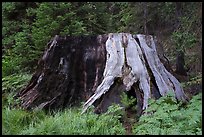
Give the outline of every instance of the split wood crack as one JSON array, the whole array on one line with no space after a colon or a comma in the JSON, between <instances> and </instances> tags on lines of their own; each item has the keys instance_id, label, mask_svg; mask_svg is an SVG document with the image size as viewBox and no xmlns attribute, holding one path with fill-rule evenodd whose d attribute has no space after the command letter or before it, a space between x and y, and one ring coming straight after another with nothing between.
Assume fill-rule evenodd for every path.
<instances>
[{"instance_id":1,"label":"split wood crack","mask_svg":"<svg viewBox=\"0 0 204 137\"><path fill-rule=\"evenodd\" d=\"M148 100L150 97L150 78L147 70L146 65L149 65L155 79L161 95L164 96L168 93L167 92L173 91L177 99L185 101L187 98L184 93L183 90L178 81L173 75L168 72L160 61L156 53L155 45L152 36L148 36L148 41L146 35L136 35L140 42L140 46L133 37L133 35L128 33L110 33L107 41L106 42L107 59L105 69L103 75L103 80L96 90L94 94L87 100L83 106L82 114L88 109L89 105L90 106L98 99L104 94L109 91L110 88L116 78L120 78L123 82L126 87L126 91L129 91L135 82L139 81L139 87L144 96L143 99L143 105L142 110L145 110L148 106ZM146 64L143 54L145 55L147 62Z\"/></svg>"},{"instance_id":2,"label":"split wood crack","mask_svg":"<svg viewBox=\"0 0 204 137\"><path fill-rule=\"evenodd\" d=\"M22 101L23 108L31 108L39 106L42 108L57 107L68 104L74 101L81 101L79 99L88 100L84 103L82 113L84 113L92 104L97 105L97 99L100 103L100 99L104 97L107 99L108 105L105 105L103 109L110 105L111 99L111 93L114 92L114 97L119 99L119 90L125 91L128 94L134 92L137 99L137 111L145 110L148 106L148 99L158 95L158 97L167 95L168 92L173 92L176 99L178 100L187 101L188 99L183 90L178 80L170 73L166 69L160 60L157 53L153 36L149 35L142 35L140 34L134 35L127 33L110 33L108 34L100 35L96 37L61 37L56 35L54 39L48 45L48 47L39 63L37 70L26 88L19 92L19 96ZM157 89L152 90L153 86Z\"/></svg>"}]
</instances>

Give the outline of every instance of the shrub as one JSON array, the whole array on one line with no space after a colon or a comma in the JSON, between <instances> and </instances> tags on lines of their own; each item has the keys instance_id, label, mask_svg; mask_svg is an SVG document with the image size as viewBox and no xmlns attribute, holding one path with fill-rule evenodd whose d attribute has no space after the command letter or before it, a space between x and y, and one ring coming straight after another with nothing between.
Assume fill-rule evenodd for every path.
<instances>
[{"instance_id":1,"label":"shrub","mask_svg":"<svg viewBox=\"0 0 204 137\"><path fill-rule=\"evenodd\" d=\"M136 134L145 134L150 135L148 134L160 135L181 134L185 135L192 134L196 135L201 134L202 123L201 114L202 116L201 109L201 95L203 94L199 94L195 96L194 96L190 102L185 106L181 105L181 103L176 103L176 101L171 97L173 96L161 97L159 100L155 101L151 100L149 108L146 110L146 114L141 116L141 117L138 124L137 122L133 127L133 133Z\"/></svg>"},{"instance_id":2,"label":"shrub","mask_svg":"<svg viewBox=\"0 0 204 137\"><path fill-rule=\"evenodd\" d=\"M8 92L14 92L19 90L28 83L28 82L31 78L31 74L17 74L13 75L10 75L2 78L2 89L3 93Z\"/></svg>"},{"instance_id":3,"label":"shrub","mask_svg":"<svg viewBox=\"0 0 204 137\"><path fill-rule=\"evenodd\" d=\"M14 99L14 97L16 94L18 92L24 87L31 78L31 74L14 74L16 75L11 75L3 77L2 80L2 102L4 107L10 106L18 102Z\"/></svg>"}]
</instances>

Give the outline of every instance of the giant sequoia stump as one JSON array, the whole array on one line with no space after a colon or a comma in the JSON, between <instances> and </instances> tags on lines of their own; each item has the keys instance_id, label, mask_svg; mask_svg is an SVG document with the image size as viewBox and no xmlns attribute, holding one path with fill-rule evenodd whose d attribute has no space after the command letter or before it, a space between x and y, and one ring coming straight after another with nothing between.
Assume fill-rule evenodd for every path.
<instances>
[{"instance_id":1,"label":"giant sequoia stump","mask_svg":"<svg viewBox=\"0 0 204 137\"><path fill-rule=\"evenodd\" d=\"M132 35L128 33L111 33L97 36L83 36L77 37L69 36L67 37L55 36L53 40L49 43L47 48L44 53L43 57L39 61L37 69L35 73L32 77L29 83L23 90L19 92L19 96L22 102L22 107L26 109L35 108L60 108L79 103L83 101L85 102L83 106L83 113L87 110L89 106L94 105L97 112L105 112L112 103L120 103L120 94L124 92L137 98L137 111L141 114L142 110L146 109L148 105L148 99L152 97L159 98L160 96L164 96L169 92L173 92L176 99L184 101L188 100L178 80L170 73L169 73L161 62L157 54L154 40L152 36L140 35Z\"/></svg>"}]
</instances>

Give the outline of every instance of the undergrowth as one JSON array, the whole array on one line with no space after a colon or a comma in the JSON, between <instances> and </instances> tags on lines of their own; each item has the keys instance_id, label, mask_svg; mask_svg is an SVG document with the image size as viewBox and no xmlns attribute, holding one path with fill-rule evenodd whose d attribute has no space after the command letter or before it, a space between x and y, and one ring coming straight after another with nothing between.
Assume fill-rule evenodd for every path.
<instances>
[{"instance_id":1,"label":"undergrowth","mask_svg":"<svg viewBox=\"0 0 204 137\"><path fill-rule=\"evenodd\" d=\"M126 119L126 123L128 120L132 126L132 130L131 134L141 135L165 135L178 134L187 135L191 134L196 135L202 135L202 98L201 100L202 93L200 93L195 96L193 96L189 103L185 105L179 103L174 99L172 95L168 95L157 100L149 99L149 106L144 115L140 117L138 123L134 119L131 123L130 120L133 120L126 116L123 108L116 104L111 105L106 113L100 114L100 115L93 113L93 107L89 109L86 113L82 114L82 107L74 107L52 112L53 113L46 113L42 110L32 110L28 111L12 105L17 102L14 98L15 93L21 89L32 76L28 74L23 75L13 75L3 78L2 89L3 89L2 104L2 135L26 135L24 134L32 135L125 135L126 131L122 120ZM124 107L134 104L135 100L130 100L125 97L122 100Z\"/></svg>"},{"instance_id":2,"label":"undergrowth","mask_svg":"<svg viewBox=\"0 0 204 137\"><path fill-rule=\"evenodd\" d=\"M192 98L188 104L184 105L180 103L176 103L175 99L170 95L166 97L162 97L158 100L157 101L153 100L150 100L149 108L146 110L146 114L142 115L140 118L138 123L134 124L133 129L133 134L152 135L201 135L202 133L202 102L201 98L202 94L200 93Z\"/></svg>"},{"instance_id":3,"label":"undergrowth","mask_svg":"<svg viewBox=\"0 0 204 137\"><path fill-rule=\"evenodd\" d=\"M10 134L18 134L22 135L26 134L31 135L125 135L125 129L120 121L122 111L120 105L111 105L106 113L99 115L93 113L93 108L88 111L87 113L81 114L81 107L75 108L68 108L64 110L57 111L53 113L46 114L42 110L34 111L27 111L19 109L3 108L2 126L3 134L7 135ZM184 106L175 102L175 100L168 96L166 97L161 97L158 101L150 100L150 104L145 114L140 117L139 122L133 124L132 130L132 134L141 135L141 134L150 135L165 135L180 134L187 135L191 134L196 135L202 135L202 124L201 93L192 98L192 99L188 104Z\"/></svg>"},{"instance_id":4,"label":"undergrowth","mask_svg":"<svg viewBox=\"0 0 204 137\"><path fill-rule=\"evenodd\" d=\"M19 103L18 100L14 99L14 97L16 94L17 93L24 87L25 87L28 82L31 78L31 74L27 74L23 73L25 74L18 74L6 76L2 78L2 105L3 107L12 106L15 104Z\"/></svg>"},{"instance_id":5,"label":"undergrowth","mask_svg":"<svg viewBox=\"0 0 204 137\"><path fill-rule=\"evenodd\" d=\"M55 112L53 114L49 114L41 113L43 111L33 112L27 112L23 110L9 109L5 109L3 113L3 134L15 134L26 135L24 134L31 135L113 135L124 134L125 130L122 126L118 119L118 115L115 115L118 107L116 106L115 105L114 110L111 106L108 112L101 115L94 114L92 111L94 109L88 110L90 111L85 114L81 114L81 109L79 108L72 108L61 111Z\"/></svg>"}]
</instances>

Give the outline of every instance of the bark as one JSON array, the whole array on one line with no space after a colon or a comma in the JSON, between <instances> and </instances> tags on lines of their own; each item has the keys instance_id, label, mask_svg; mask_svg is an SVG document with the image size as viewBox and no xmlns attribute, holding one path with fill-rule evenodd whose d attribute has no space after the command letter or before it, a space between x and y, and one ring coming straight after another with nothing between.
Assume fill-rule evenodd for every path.
<instances>
[{"instance_id":1,"label":"bark","mask_svg":"<svg viewBox=\"0 0 204 137\"><path fill-rule=\"evenodd\" d=\"M178 73L176 74L187 76L187 70L183 67L185 66L184 53L183 51L179 51L177 54L176 61L176 69L175 73Z\"/></svg>"},{"instance_id":2,"label":"bark","mask_svg":"<svg viewBox=\"0 0 204 137\"><path fill-rule=\"evenodd\" d=\"M164 96L169 92L174 92L176 99L184 101L188 100L178 80L170 73L169 73L161 62L157 54L156 47L152 36L141 35L134 35L127 33L111 33L97 36L64 37L56 36L48 45L48 47L38 65L38 67L30 82L18 95L22 102L22 107L27 109L32 108L40 108L38 109L47 108L59 108L77 104L85 100L82 113L84 113L91 105L95 105L95 112L100 113L105 112L109 106L113 103L121 104L120 94L124 92L137 98L137 116L141 115L143 111L148 107L148 99L152 97L157 98Z\"/></svg>"},{"instance_id":3,"label":"bark","mask_svg":"<svg viewBox=\"0 0 204 137\"><path fill-rule=\"evenodd\" d=\"M43 56L38 63L38 67L29 84L23 90L19 92L19 96L22 101L22 107L26 109L35 108L57 108L64 107L75 104L87 99L91 95L102 79L102 74L105 66L106 52L104 44L107 38L105 35L103 36L94 36L66 37L62 37L56 36L48 45L48 47Z\"/></svg>"}]
</instances>

